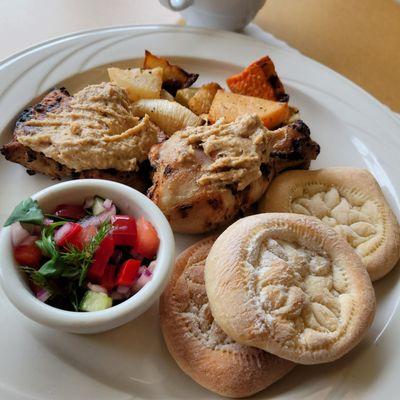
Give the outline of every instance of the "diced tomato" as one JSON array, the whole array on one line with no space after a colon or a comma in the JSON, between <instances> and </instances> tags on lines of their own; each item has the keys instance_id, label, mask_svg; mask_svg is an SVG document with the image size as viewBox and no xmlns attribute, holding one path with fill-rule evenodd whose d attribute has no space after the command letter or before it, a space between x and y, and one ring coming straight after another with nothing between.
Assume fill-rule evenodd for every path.
<instances>
[{"instance_id":1,"label":"diced tomato","mask_svg":"<svg viewBox=\"0 0 400 400\"><path fill-rule=\"evenodd\" d=\"M137 238L135 246L135 251L140 254L149 259L151 259L156 255L159 245L159 238L155 229L151 223L142 217L141 217L136 221L137 231Z\"/></svg>"},{"instance_id":2,"label":"diced tomato","mask_svg":"<svg viewBox=\"0 0 400 400\"><path fill-rule=\"evenodd\" d=\"M55 209L54 214L57 216L64 218L78 220L82 218L86 215L85 211L82 205L66 204L61 204Z\"/></svg>"},{"instance_id":3,"label":"diced tomato","mask_svg":"<svg viewBox=\"0 0 400 400\"><path fill-rule=\"evenodd\" d=\"M116 284L115 274L116 270L116 266L111 264L107 264L106 267L102 277L100 281L100 285L109 291L113 289Z\"/></svg>"},{"instance_id":4,"label":"diced tomato","mask_svg":"<svg viewBox=\"0 0 400 400\"><path fill-rule=\"evenodd\" d=\"M61 247L69 246L73 246L82 249L83 245L81 233L83 229L80 224L71 222L67 222L55 233L54 238L57 245Z\"/></svg>"},{"instance_id":5,"label":"diced tomato","mask_svg":"<svg viewBox=\"0 0 400 400\"><path fill-rule=\"evenodd\" d=\"M122 266L119 271L116 282L116 285L129 286L131 286L137 277L139 268L141 264L139 260L129 259Z\"/></svg>"},{"instance_id":6,"label":"diced tomato","mask_svg":"<svg viewBox=\"0 0 400 400\"><path fill-rule=\"evenodd\" d=\"M135 218L131 216L125 215L116 215L111 217L111 220L113 227L112 233L114 240L115 245L129 246L133 247L135 243L137 234L136 223Z\"/></svg>"},{"instance_id":7,"label":"diced tomato","mask_svg":"<svg viewBox=\"0 0 400 400\"><path fill-rule=\"evenodd\" d=\"M99 245L97 249L94 254L93 264L89 267L87 275L90 282L95 283L99 283L104 274L104 272L108 262L114 251L114 241L112 235L107 235L102 241Z\"/></svg>"},{"instance_id":8,"label":"diced tomato","mask_svg":"<svg viewBox=\"0 0 400 400\"><path fill-rule=\"evenodd\" d=\"M27 266L35 268L39 267L42 256L41 250L37 247L35 243L29 244L23 244L15 247L14 251L14 255L15 259L19 264L23 266Z\"/></svg>"}]
</instances>

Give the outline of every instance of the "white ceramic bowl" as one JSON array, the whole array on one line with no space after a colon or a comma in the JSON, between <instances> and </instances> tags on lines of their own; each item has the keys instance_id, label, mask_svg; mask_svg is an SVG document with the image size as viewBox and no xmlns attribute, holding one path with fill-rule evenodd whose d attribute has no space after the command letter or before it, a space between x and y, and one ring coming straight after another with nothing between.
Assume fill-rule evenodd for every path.
<instances>
[{"instance_id":1,"label":"white ceramic bowl","mask_svg":"<svg viewBox=\"0 0 400 400\"><path fill-rule=\"evenodd\" d=\"M175 248L174 238L170 225L159 208L155 205L143 194L127 186L111 181L92 179L63 182L47 188L30 197L36 200L44 211L49 211L59 204L64 203L80 203L86 198L97 194L103 197L112 199L123 213L137 217L142 215L154 225L160 239L160 244L157 256L157 263L152 280L145 285L139 292L120 304L105 310L93 312L76 312L62 310L43 303L36 298L27 285L25 277L21 274L13 256L10 227L2 228L0 243L0 281L5 293L13 305L27 317L41 324L63 331L77 333L96 333L112 329L136 318L150 307L158 298L162 292L168 280L173 267Z\"/></svg>"}]
</instances>

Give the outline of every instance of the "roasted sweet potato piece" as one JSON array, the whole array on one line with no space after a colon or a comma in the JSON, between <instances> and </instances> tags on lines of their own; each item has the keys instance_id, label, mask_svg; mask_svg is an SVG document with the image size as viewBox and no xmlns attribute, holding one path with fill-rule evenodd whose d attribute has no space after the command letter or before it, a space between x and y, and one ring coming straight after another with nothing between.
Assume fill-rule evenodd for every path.
<instances>
[{"instance_id":1,"label":"roasted sweet potato piece","mask_svg":"<svg viewBox=\"0 0 400 400\"><path fill-rule=\"evenodd\" d=\"M147 50L145 50L145 56L143 66L144 69L151 69L159 67L163 68L163 88L169 92L173 95L175 95L177 90L182 88L186 88L192 85L198 78L198 74L189 73L184 70L176 65L170 64L168 60L164 58L156 56Z\"/></svg>"},{"instance_id":2,"label":"roasted sweet potato piece","mask_svg":"<svg viewBox=\"0 0 400 400\"><path fill-rule=\"evenodd\" d=\"M283 102L279 102L248 96L226 92L222 90L218 90L213 101L208 115L210 122L214 123L220 118L224 118L226 122L232 122L238 117L247 114L255 114L259 116L266 128L271 129L275 128L288 120L289 116L289 108L287 103Z\"/></svg>"},{"instance_id":3,"label":"roasted sweet potato piece","mask_svg":"<svg viewBox=\"0 0 400 400\"><path fill-rule=\"evenodd\" d=\"M262 98L270 100L286 102L289 100L289 96L285 93L285 89L276 72L275 67L272 61L268 56L265 56L251 64L241 72L228 78L226 81L228 86L232 92L245 95Z\"/></svg>"},{"instance_id":4,"label":"roasted sweet potato piece","mask_svg":"<svg viewBox=\"0 0 400 400\"><path fill-rule=\"evenodd\" d=\"M190 98L188 102L188 106L195 114L199 115L208 113L215 95L219 89L222 89L218 83L212 82L204 85Z\"/></svg>"}]
</instances>

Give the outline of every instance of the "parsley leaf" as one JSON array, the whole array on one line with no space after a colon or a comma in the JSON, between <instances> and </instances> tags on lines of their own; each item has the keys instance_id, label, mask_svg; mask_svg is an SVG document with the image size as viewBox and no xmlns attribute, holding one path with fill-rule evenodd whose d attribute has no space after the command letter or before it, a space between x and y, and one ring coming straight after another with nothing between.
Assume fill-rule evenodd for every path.
<instances>
[{"instance_id":1,"label":"parsley leaf","mask_svg":"<svg viewBox=\"0 0 400 400\"><path fill-rule=\"evenodd\" d=\"M10 225L16 222L21 222L33 224L37 225L41 225L43 223L44 217L43 213L39 206L37 201L30 198L24 200L16 206L9 218L6 221L4 225L5 227Z\"/></svg>"}]
</instances>

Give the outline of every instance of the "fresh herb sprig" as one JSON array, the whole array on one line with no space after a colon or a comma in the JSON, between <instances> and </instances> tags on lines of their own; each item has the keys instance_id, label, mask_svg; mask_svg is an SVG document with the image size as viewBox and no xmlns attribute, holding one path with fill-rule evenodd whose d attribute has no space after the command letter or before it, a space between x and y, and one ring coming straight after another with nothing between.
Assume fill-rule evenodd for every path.
<instances>
[{"instance_id":1,"label":"fresh herb sprig","mask_svg":"<svg viewBox=\"0 0 400 400\"><path fill-rule=\"evenodd\" d=\"M111 224L108 222L103 222L98 229L97 233L93 237L82 249L73 246L69 246L66 251L59 251L54 240L54 230L66 222L60 221L43 228L42 233L41 240L36 242L37 246L41 249L43 254L50 258L38 271L41 274L46 277L55 277L60 276L72 279L79 279L80 287L86 277L87 270L93 260L94 252L111 229Z\"/></svg>"},{"instance_id":2,"label":"fresh herb sprig","mask_svg":"<svg viewBox=\"0 0 400 400\"><path fill-rule=\"evenodd\" d=\"M42 254L50 258L46 263L42 265L38 272L44 277L54 276L58 275L59 269L58 271L57 265L59 257L59 253L56 247L54 239L54 230L67 222L61 220L60 222L56 222L42 228L41 235L41 239L35 242L36 244L42 252Z\"/></svg>"},{"instance_id":3,"label":"fresh herb sprig","mask_svg":"<svg viewBox=\"0 0 400 400\"><path fill-rule=\"evenodd\" d=\"M59 221L42 228L41 239L35 242L45 256L49 258L38 271L27 267L22 267L34 284L49 291L53 296L63 296L62 291L58 289L57 281L67 279L66 286L63 287L64 295L76 311L79 303L78 295L85 281L88 269L92 263L96 249L110 231L112 227L111 223L107 221L102 223L99 227L97 232L90 241L81 249L70 245L64 252L58 249L54 240L54 230L67 222Z\"/></svg>"},{"instance_id":4,"label":"fresh herb sprig","mask_svg":"<svg viewBox=\"0 0 400 400\"><path fill-rule=\"evenodd\" d=\"M96 234L86 246L81 250L78 249L72 246L68 247L67 252L61 253L60 260L64 266L64 270L62 274L63 277L75 278L79 275L79 286L82 286L87 274L87 270L93 261L94 254L97 248L112 228L111 223L106 221L100 225Z\"/></svg>"}]
</instances>

